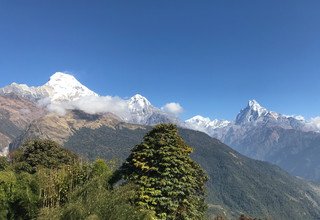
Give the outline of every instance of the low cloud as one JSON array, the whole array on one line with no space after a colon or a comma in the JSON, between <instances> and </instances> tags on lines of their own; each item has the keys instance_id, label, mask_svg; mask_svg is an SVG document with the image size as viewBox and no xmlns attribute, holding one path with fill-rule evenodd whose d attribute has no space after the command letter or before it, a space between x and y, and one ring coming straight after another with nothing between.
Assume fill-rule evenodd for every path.
<instances>
[{"instance_id":1,"label":"low cloud","mask_svg":"<svg viewBox=\"0 0 320 220\"><path fill-rule=\"evenodd\" d=\"M39 105L46 106L49 111L57 113L61 115L65 114L67 110L80 110L90 114L94 114L105 113L109 112L114 114L124 119L129 117L129 111L128 106L126 101L118 97L106 96L86 96L76 100L58 103L52 102L46 99L40 100Z\"/></svg>"},{"instance_id":2,"label":"low cloud","mask_svg":"<svg viewBox=\"0 0 320 220\"><path fill-rule=\"evenodd\" d=\"M162 107L161 106L161 110L167 113L172 114L176 116L177 116L183 112L183 107L178 103L171 102L166 104Z\"/></svg>"}]
</instances>

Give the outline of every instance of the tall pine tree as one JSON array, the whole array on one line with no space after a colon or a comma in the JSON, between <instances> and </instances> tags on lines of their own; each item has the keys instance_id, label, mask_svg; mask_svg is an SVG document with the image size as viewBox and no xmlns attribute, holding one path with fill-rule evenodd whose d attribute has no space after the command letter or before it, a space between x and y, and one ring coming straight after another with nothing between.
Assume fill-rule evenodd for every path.
<instances>
[{"instance_id":1,"label":"tall pine tree","mask_svg":"<svg viewBox=\"0 0 320 220\"><path fill-rule=\"evenodd\" d=\"M205 184L207 180L207 176L201 167L189 157L193 149L188 146L178 134L178 130L176 126L171 124L162 124L157 126L145 136L142 142L133 149L131 154L120 168L115 179L123 178L127 181L137 185L137 191L134 199L134 203L142 208L154 211L159 219L203 219L206 211L205 198Z\"/></svg>"}]
</instances>

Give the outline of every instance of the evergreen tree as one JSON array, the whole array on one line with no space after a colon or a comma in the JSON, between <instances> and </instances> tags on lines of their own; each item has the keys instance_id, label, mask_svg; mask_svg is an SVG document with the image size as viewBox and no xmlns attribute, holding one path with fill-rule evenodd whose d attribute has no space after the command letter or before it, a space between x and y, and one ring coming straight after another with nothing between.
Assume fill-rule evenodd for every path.
<instances>
[{"instance_id":1,"label":"evergreen tree","mask_svg":"<svg viewBox=\"0 0 320 220\"><path fill-rule=\"evenodd\" d=\"M78 161L78 156L70 151L61 147L58 143L50 140L30 140L23 144L23 146L14 152L12 158L13 163L16 171L25 171L31 173L35 173L39 165L43 167L52 169L56 169L66 164L73 164L77 159Z\"/></svg>"},{"instance_id":2,"label":"evergreen tree","mask_svg":"<svg viewBox=\"0 0 320 220\"><path fill-rule=\"evenodd\" d=\"M203 219L206 211L205 198L205 184L207 180L207 176L201 167L189 157L193 149L187 145L178 134L178 130L176 126L172 124L159 124L144 137L143 141L133 149L131 154L118 171L112 180L114 182L122 178L137 185L138 186L135 198L134 203L142 208L154 211L159 219Z\"/></svg>"}]
</instances>

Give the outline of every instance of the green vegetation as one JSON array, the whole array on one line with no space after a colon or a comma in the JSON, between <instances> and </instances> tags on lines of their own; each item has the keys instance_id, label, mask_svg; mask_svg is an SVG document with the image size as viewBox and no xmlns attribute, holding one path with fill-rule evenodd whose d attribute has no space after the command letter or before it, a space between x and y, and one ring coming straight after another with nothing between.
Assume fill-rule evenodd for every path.
<instances>
[{"instance_id":1,"label":"green vegetation","mask_svg":"<svg viewBox=\"0 0 320 220\"><path fill-rule=\"evenodd\" d=\"M26 142L22 147L15 151L12 157L15 167L17 171L25 171L31 173L35 173L38 167L42 167L46 168L55 169L60 168L61 165L70 165L76 162L78 156L68 150L62 148L56 143L52 141L48 140L32 140Z\"/></svg>"},{"instance_id":2,"label":"green vegetation","mask_svg":"<svg viewBox=\"0 0 320 220\"><path fill-rule=\"evenodd\" d=\"M177 126L170 124L167 125L163 124L157 126L144 137L143 142L135 147L130 155L115 175L115 179L122 177L130 183L134 183L137 187L137 192L134 198L135 204L146 209L154 211L159 219L203 219L205 214L206 207L204 202L205 196L205 184L207 177L201 167L190 158L190 154L192 150L182 139L178 134Z\"/></svg>"},{"instance_id":3,"label":"green vegetation","mask_svg":"<svg viewBox=\"0 0 320 220\"><path fill-rule=\"evenodd\" d=\"M90 162L84 161L76 155L68 150L61 148L57 143L47 140L34 140L26 142L22 147L11 155L10 162L5 158L0 157L0 219L61 219L65 220L92 219L120 220L191 219L203 219L205 215L205 182L207 177L199 165L192 161L189 156L192 150L178 135L177 127L171 125L159 125L145 137L143 142L135 147L132 154L124 165L114 173L114 163L107 163L101 159ZM118 185L111 184L117 176L122 176L127 180ZM151 150L149 155L145 155L145 149ZM141 164L133 162L137 159L141 159ZM140 171L144 175L139 175Z\"/></svg>"},{"instance_id":4,"label":"green vegetation","mask_svg":"<svg viewBox=\"0 0 320 220\"><path fill-rule=\"evenodd\" d=\"M111 219L131 219L152 219L154 214L132 205L131 202L136 190L136 186L132 185L119 186L114 189L108 183L112 173L111 165L102 160L97 160L91 163L81 161L72 153L62 148L57 144L51 141L45 141L37 140L26 143L23 148L14 153L10 164L4 158L0 158L0 219Z\"/></svg>"}]
</instances>

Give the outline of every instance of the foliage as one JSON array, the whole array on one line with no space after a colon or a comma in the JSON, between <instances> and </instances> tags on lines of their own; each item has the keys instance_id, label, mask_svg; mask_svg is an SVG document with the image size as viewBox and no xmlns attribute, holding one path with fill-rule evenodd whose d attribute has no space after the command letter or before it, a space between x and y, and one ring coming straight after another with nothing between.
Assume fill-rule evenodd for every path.
<instances>
[{"instance_id":1,"label":"foliage","mask_svg":"<svg viewBox=\"0 0 320 220\"><path fill-rule=\"evenodd\" d=\"M56 142L49 140L31 140L26 142L23 146L14 152L12 158L16 171L25 171L31 173L35 173L38 166L42 166L42 167L54 169L58 168L62 165L67 164L72 164L78 159L76 155L68 150L62 148Z\"/></svg>"},{"instance_id":2,"label":"foliage","mask_svg":"<svg viewBox=\"0 0 320 220\"><path fill-rule=\"evenodd\" d=\"M37 216L38 203L38 186L34 176L27 173L16 174L12 171L8 170L9 171L1 171L0 174L0 219L31 219Z\"/></svg>"},{"instance_id":3,"label":"foliage","mask_svg":"<svg viewBox=\"0 0 320 220\"><path fill-rule=\"evenodd\" d=\"M6 157L0 156L0 171L5 170L9 165L8 159Z\"/></svg>"},{"instance_id":4,"label":"foliage","mask_svg":"<svg viewBox=\"0 0 320 220\"><path fill-rule=\"evenodd\" d=\"M109 180L112 175L112 170L109 165L104 160L98 159L91 163L78 160L73 160L75 157L67 151L60 149L58 145L53 142L43 141L28 143L26 148L15 153L13 165L7 164L5 170L0 171L0 219L84 219L141 220L149 220L154 219L154 213L142 210L132 205L130 201L135 193L135 186L131 185L122 186L112 189L109 184ZM17 169L17 165L22 166L26 164L35 169L26 172L22 169ZM39 161L41 156L44 157L44 162ZM43 152L48 149L47 153ZM48 167L52 164L52 168Z\"/></svg>"},{"instance_id":5,"label":"foliage","mask_svg":"<svg viewBox=\"0 0 320 220\"><path fill-rule=\"evenodd\" d=\"M143 142L135 147L130 155L114 177L115 180L122 175L129 183L132 182L138 186L134 200L135 204L143 208L154 211L160 219L203 219L206 208L204 200L205 196L205 184L207 177L201 167L190 158L190 154L193 149L187 145L178 134L177 126L170 124L162 124L157 126L144 137Z\"/></svg>"}]
</instances>

